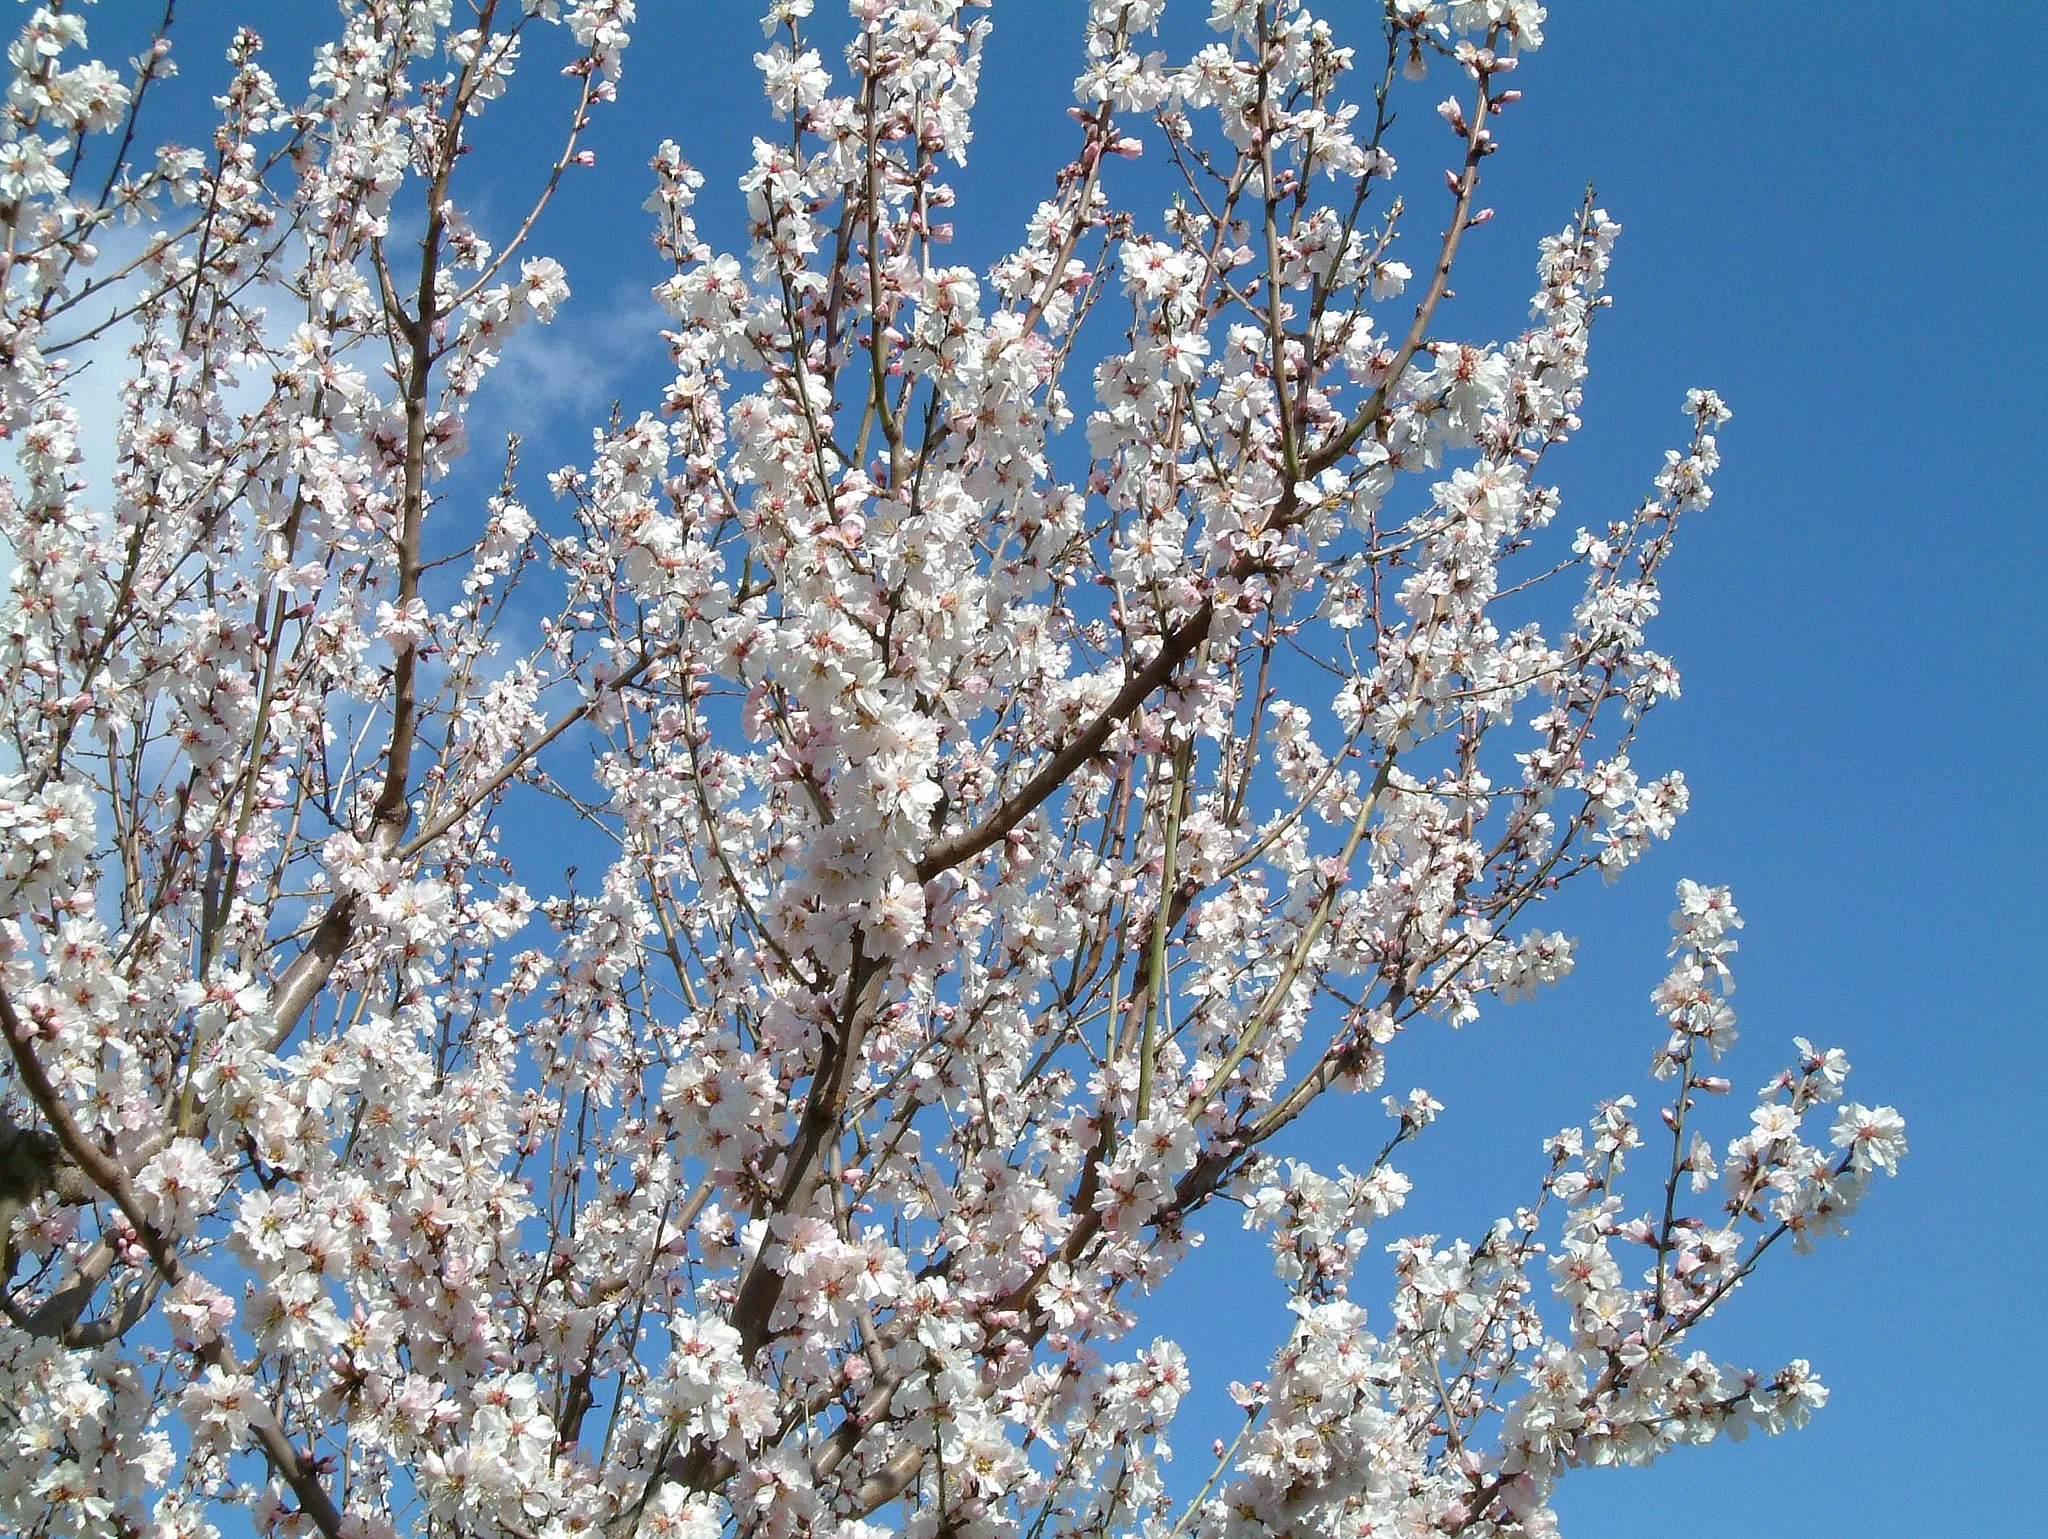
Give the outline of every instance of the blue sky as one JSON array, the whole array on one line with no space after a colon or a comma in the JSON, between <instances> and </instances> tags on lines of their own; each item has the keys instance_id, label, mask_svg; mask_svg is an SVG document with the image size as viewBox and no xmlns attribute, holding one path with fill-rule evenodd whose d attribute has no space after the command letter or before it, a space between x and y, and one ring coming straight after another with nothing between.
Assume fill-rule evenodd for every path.
<instances>
[{"instance_id":1,"label":"blue sky","mask_svg":"<svg viewBox=\"0 0 2048 1539\"><path fill-rule=\"evenodd\" d=\"M1740 1089L1769 1077L1796 1033L1849 1049L1856 1095L1906 1111L1914 1150L1898 1181L1879 1186L1846 1239L1768 1267L1707 1343L1735 1361L1812 1357L1835 1397L1807 1431L1775 1441L1680 1452L1648 1472L1589 1472L1568 1481L1559 1505L1575 1539L1722 1534L1784 1539L2031 1530L2035 1384L2048 1362L2039 1140L2048 1009L2042 774L2048 769L2043 512L2043 127L2025 94L2048 62L2034 5L1876 0L1843 6L1600 1L1556 6L1486 184L1500 217L1474 235L1446 328L1496 337L1520 326L1537 236L1564 224L1589 179L1623 229L1578 443L1553 460L1571 522L1598 522L1633 505L1681 422L1683 390L1710 384L1734 407L1714 509L1685 530L1656 639L1684 668L1686 697L1651 722L1637 763L1685 769L1695 800L1676 837L1616 888L1574 895L1558 922L1582 937L1578 974L1546 1000L1413 1040L1389 1087L1425 1083L1450 1109L1403 1165L1418 1181L1416 1205L1389 1230L1471 1231L1534 1189L1541 1138L1612 1093L1644 1091L1672 885L1680 874L1733 885L1748 922L1737 964L1744 1038L1731 1070ZM610 399L650 406L664 370L644 291L660 275L638 207L653 144L672 135L707 173L707 236L732 245L733 175L767 118L748 59L761 40L747 0L641 0L648 17L629 55L620 106L597 124L598 167L568 187L540 247L564 258L578 291L552 341L522 367L517 413L565 399L569 433L530 431L526 465L537 472L581 453ZM1067 84L1078 56L1078 0L1002 3L958 223L974 261L1007 247L1068 146ZM1180 1479L1200 1481L1208 1437L1235 1424L1220 1385L1254 1375L1282 1325L1238 1299L1266 1299L1262 1255L1219 1233L1146 1322L1188 1343L1202 1386L1180 1442ZM1322 1114L1303 1135L1319 1162L1364 1158L1384 1127L1375 1105L1350 1103ZM321 0L270 0L278 70L296 95L308 38L333 16ZM189 0L184 89L218 80L216 39L248 10ZM118 0L100 6L101 48L120 51L158 6ZM1427 194L1441 130L1406 154L1410 196Z\"/></svg>"}]
</instances>

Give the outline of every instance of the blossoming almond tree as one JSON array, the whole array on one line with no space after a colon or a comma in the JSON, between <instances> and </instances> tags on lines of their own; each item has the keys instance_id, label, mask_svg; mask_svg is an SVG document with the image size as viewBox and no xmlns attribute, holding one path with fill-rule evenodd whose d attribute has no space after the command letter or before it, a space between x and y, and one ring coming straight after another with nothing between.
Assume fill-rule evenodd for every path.
<instances>
[{"instance_id":1,"label":"blossoming almond tree","mask_svg":"<svg viewBox=\"0 0 2048 1539\"><path fill-rule=\"evenodd\" d=\"M946 260L988 17L963 0L850 0L851 23L773 0L760 62L773 112L746 176L749 249L714 251L692 223L699 174L664 144L647 183L674 374L658 411L597 424L592 458L537 485L515 458L464 473L465 419L515 330L551 319L568 277L531 244L618 86L632 0L349 0L302 96L288 95L240 33L208 144L146 150L170 72L167 32L126 71L91 62L74 5L35 10L13 44L0 164L4 753L0 760L1 1525L20 1534L857 1535L1545 1535L1560 1473L1803 1420L1824 1394L1803 1362L1762 1374L1714 1362L1691 1339L1773 1248L1830 1233L1905 1146L1895 1113L1842 1103L1843 1055L1809 1047L1711 1144L1737 915L1726 890L1681 884L1653 1117L1623 1095L1506 1178L1498 1224L1454 1244L1386 1232L1409 1187L1393 1161L1438 1105L1391 1097L1392 1135L1334 1174L1286 1158L1288 1128L1318 1097L1375 1090L1407 1033L1552 984L1573 960L1536 905L1570 879L1620 873L1684 810L1684 780L1632 767L1634 733L1678 675L1644 640L1676 530L1707 505L1725 407L1703 390L1640 507L1563 533L1545 459L1571 433L1617 225L1589 202L1541 246L1529 329L1502 344L1446 337L1438 314L1544 12L1529 0L1402 0L1324 21L1293 0L1213 0L1208 44L1179 62L1150 47L1165 0L1091 0L1067 163L1011 253L981 272ZM1207 1484L1161 1481L1186 1358L1136 1331L1146 1294L1231 1204L1268 1233L1293 1312ZM574 96L526 210L485 222L464 150L495 131L537 143L521 89L566 67ZM1399 102L1444 89L1447 159L1397 199L1386 133ZM1165 210L1119 208L1115 162L1143 151L1181 183ZM124 371L113 424L80 420L85 357ZM1354 1298L1355 1269L1392 1240L1391 1305ZM551 806L584 832L568 858L520 830ZM107 474L85 474L81 434L115 444Z\"/></svg>"}]
</instances>

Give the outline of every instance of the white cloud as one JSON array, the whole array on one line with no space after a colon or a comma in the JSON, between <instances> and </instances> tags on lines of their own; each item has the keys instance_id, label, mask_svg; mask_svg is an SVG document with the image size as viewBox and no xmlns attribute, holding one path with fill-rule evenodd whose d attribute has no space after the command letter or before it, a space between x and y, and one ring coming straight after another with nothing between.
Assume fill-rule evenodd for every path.
<instances>
[{"instance_id":1,"label":"white cloud","mask_svg":"<svg viewBox=\"0 0 2048 1539\"><path fill-rule=\"evenodd\" d=\"M622 284L603 297L573 296L551 324L524 326L508 340L500 365L486 378L469 412L471 455L489 454L507 433L516 433L540 456L588 457L591 430L603 426L614 400L621 399L635 372L663 361L667 351L659 336L667 318L648 290ZM552 458L543 467L528 459L529 469L554 468Z\"/></svg>"}]
</instances>

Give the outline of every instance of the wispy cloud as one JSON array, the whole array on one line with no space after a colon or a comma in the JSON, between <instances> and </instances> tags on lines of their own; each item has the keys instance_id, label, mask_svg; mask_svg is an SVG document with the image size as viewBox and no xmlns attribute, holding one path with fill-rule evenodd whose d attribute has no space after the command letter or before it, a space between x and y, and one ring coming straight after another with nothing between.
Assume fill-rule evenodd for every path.
<instances>
[{"instance_id":1,"label":"wispy cloud","mask_svg":"<svg viewBox=\"0 0 2048 1539\"><path fill-rule=\"evenodd\" d=\"M648 290L636 285L619 285L602 295L574 295L550 325L527 325L509 338L500 364L484 384L470 413L469 431L473 454L483 452L487 444L515 432L551 467L557 458L587 456L590 430L602 426L614 401L624 398L637 375L661 363L667 355L659 334L667 318Z\"/></svg>"}]
</instances>

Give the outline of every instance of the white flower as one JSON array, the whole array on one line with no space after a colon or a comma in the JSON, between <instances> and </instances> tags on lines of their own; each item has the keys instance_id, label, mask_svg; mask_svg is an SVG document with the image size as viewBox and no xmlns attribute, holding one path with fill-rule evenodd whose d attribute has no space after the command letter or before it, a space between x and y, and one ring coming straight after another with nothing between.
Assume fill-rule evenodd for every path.
<instances>
[{"instance_id":1,"label":"white flower","mask_svg":"<svg viewBox=\"0 0 2048 1539\"><path fill-rule=\"evenodd\" d=\"M1870 1108L1854 1102L1844 1103L1834 1120L1831 1135L1834 1146L1847 1151L1855 1169L1867 1169L1874 1164L1890 1175L1896 1175L1898 1161L1907 1151L1904 1119L1895 1109L1883 1106Z\"/></svg>"}]
</instances>

